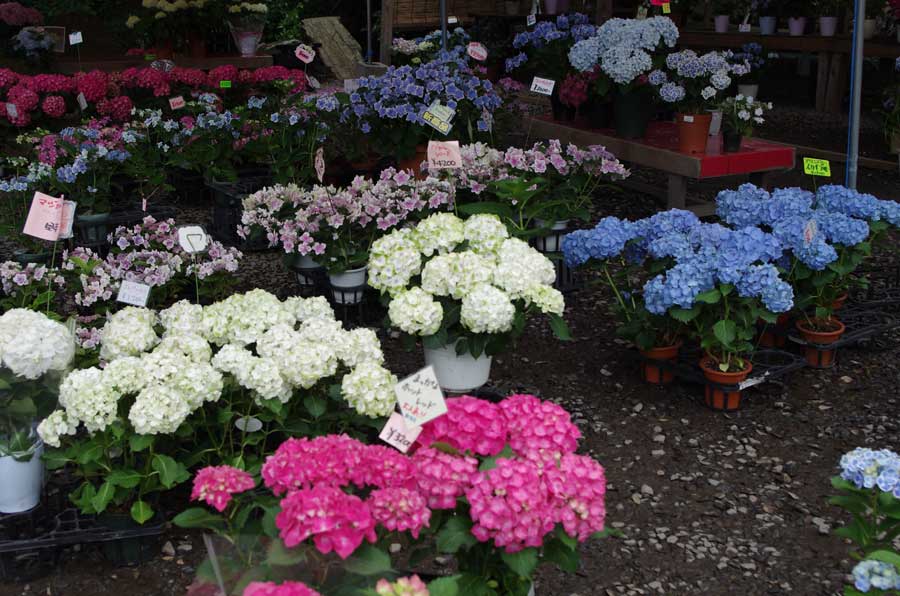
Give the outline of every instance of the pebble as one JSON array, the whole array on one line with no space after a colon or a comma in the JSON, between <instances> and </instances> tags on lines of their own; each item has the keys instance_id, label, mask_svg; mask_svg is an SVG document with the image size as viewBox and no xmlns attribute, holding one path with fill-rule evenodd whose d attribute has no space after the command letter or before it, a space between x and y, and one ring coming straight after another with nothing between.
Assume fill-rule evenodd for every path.
<instances>
[{"instance_id":1,"label":"pebble","mask_svg":"<svg viewBox=\"0 0 900 596\"><path fill-rule=\"evenodd\" d=\"M161 551L165 555L170 557L174 557L175 553L175 549L171 541L166 541L162 547Z\"/></svg>"}]
</instances>

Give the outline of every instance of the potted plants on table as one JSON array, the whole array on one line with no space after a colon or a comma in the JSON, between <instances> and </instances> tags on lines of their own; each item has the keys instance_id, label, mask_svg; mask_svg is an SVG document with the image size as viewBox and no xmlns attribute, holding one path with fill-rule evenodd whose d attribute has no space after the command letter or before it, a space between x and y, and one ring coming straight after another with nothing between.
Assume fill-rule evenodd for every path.
<instances>
[{"instance_id":1,"label":"potted plants on table","mask_svg":"<svg viewBox=\"0 0 900 596\"><path fill-rule=\"evenodd\" d=\"M887 6L887 0L873 0L866 3L866 13L863 25L863 33L864 39L868 40L874 38L879 31L879 20L884 18Z\"/></svg>"},{"instance_id":2,"label":"potted plants on table","mask_svg":"<svg viewBox=\"0 0 900 596\"><path fill-rule=\"evenodd\" d=\"M235 43L242 57L250 57L255 56L266 22L268 8L264 2L234 2L227 5L226 10L226 18Z\"/></svg>"},{"instance_id":3,"label":"potted plants on table","mask_svg":"<svg viewBox=\"0 0 900 596\"><path fill-rule=\"evenodd\" d=\"M741 94L731 98L726 98L719 106L723 115L723 151L728 152L736 152L740 150L742 138L752 136L755 125L762 125L765 121L764 117L765 111L772 109L772 104L760 102L751 97L746 97Z\"/></svg>"},{"instance_id":4,"label":"potted plants on table","mask_svg":"<svg viewBox=\"0 0 900 596\"><path fill-rule=\"evenodd\" d=\"M790 36L802 36L805 32L807 20L807 12L809 9L809 4L801 0L787 0L783 5L782 10L788 17L788 26Z\"/></svg>"},{"instance_id":5,"label":"potted plants on table","mask_svg":"<svg viewBox=\"0 0 900 596\"><path fill-rule=\"evenodd\" d=\"M819 17L819 28L821 36L830 37L835 35L837 30L839 18L846 7L845 0L818 0L815 4Z\"/></svg>"},{"instance_id":6,"label":"potted plants on table","mask_svg":"<svg viewBox=\"0 0 900 596\"><path fill-rule=\"evenodd\" d=\"M751 42L743 45L740 52L736 52L728 59L732 66L732 73L737 81L738 94L755 99L759 97L759 87L770 61L778 57L777 53L769 52L764 55L764 49L759 43Z\"/></svg>"},{"instance_id":7,"label":"potted plants on table","mask_svg":"<svg viewBox=\"0 0 900 596\"><path fill-rule=\"evenodd\" d=\"M756 4L756 9L758 16L758 22L761 35L774 35L777 29L778 17L777 4L775 0L759 0Z\"/></svg>"},{"instance_id":8,"label":"potted plants on table","mask_svg":"<svg viewBox=\"0 0 900 596\"><path fill-rule=\"evenodd\" d=\"M736 4L734 0L715 0L712 4L712 10L714 17L714 31L717 33L728 33L730 17L736 8Z\"/></svg>"}]
</instances>

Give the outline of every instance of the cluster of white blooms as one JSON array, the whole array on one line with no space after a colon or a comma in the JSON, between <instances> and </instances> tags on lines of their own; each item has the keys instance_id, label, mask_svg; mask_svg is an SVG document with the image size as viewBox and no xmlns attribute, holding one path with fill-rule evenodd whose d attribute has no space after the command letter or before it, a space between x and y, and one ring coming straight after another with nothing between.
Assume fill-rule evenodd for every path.
<instances>
[{"instance_id":1,"label":"cluster of white blooms","mask_svg":"<svg viewBox=\"0 0 900 596\"><path fill-rule=\"evenodd\" d=\"M70 420L64 410L57 410L52 413L40 423L37 429L45 444L54 447L60 447L60 436L65 435L74 435L77 430L78 422Z\"/></svg>"},{"instance_id":2,"label":"cluster of white blooms","mask_svg":"<svg viewBox=\"0 0 900 596\"><path fill-rule=\"evenodd\" d=\"M133 307L126 307L109 318L101 332L101 359L110 361L125 356L136 356L150 349L158 343L159 339L154 328L157 321L157 316L155 312L149 309Z\"/></svg>"},{"instance_id":3,"label":"cluster of white blooms","mask_svg":"<svg viewBox=\"0 0 900 596\"><path fill-rule=\"evenodd\" d=\"M84 424L89 432L102 431L116 420L119 395L109 383L104 382L102 370L95 367L73 371L63 380L60 387L59 402L65 409L66 413L70 420L77 420Z\"/></svg>"},{"instance_id":4,"label":"cluster of white blooms","mask_svg":"<svg viewBox=\"0 0 900 596\"><path fill-rule=\"evenodd\" d=\"M15 375L30 380L37 379L49 371L60 371L66 369L73 359L75 348L74 337L64 325L52 320L40 313L25 309L12 309L0 316L0 362Z\"/></svg>"},{"instance_id":5,"label":"cluster of white blooms","mask_svg":"<svg viewBox=\"0 0 900 596\"><path fill-rule=\"evenodd\" d=\"M378 417L389 416L394 410L396 402L394 387L397 382L397 377L375 362L370 361L362 363L349 373L344 376L342 382L342 394L349 404L360 414L371 417Z\"/></svg>"},{"instance_id":6,"label":"cluster of white blooms","mask_svg":"<svg viewBox=\"0 0 900 596\"><path fill-rule=\"evenodd\" d=\"M290 297L285 301L284 306L295 318L297 322L302 322L314 318L319 318L334 319L334 312L327 299L321 296L307 298L299 297Z\"/></svg>"},{"instance_id":7,"label":"cluster of white blooms","mask_svg":"<svg viewBox=\"0 0 900 596\"><path fill-rule=\"evenodd\" d=\"M222 301L203 308L203 335L211 342L221 346L230 343L246 345L256 342L269 328L282 323L293 324L296 320L295 315L275 296L261 289L255 289L243 294L235 294Z\"/></svg>"},{"instance_id":8,"label":"cluster of white blooms","mask_svg":"<svg viewBox=\"0 0 900 596\"><path fill-rule=\"evenodd\" d=\"M186 300L181 300L170 307L159 312L159 317L160 321L165 328L165 335L197 334L201 332L203 317L203 308L201 305L192 303Z\"/></svg>"},{"instance_id":9,"label":"cluster of white blooms","mask_svg":"<svg viewBox=\"0 0 900 596\"><path fill-rule=\"evenodd\" d=\"M444 308L436 298L449 298L460 302L460 324L473 333L503 333L511 330L519 301L527 307L533 305L546 314L562 314L564 307L563 295L551 286L556 278L554 265L548 258L520 239L510 238L504 223L495 215L481 214L464 221L451 214L436 214L422 221L416 228L396 231L375 242L369 265L369 284L391 296L388 314L392 324L407 333L424 336L437 333L443 321ZM409 287L418 274L421 282Z\"/></svg>"}]
</instances>

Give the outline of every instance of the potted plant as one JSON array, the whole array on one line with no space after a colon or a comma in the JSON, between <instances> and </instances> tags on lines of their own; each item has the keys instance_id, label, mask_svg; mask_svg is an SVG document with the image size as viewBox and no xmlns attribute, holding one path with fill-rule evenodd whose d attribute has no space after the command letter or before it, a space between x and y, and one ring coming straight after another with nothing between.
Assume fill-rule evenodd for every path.
<instances>
[{"instance_id":1,"label":"potted plant","mask_svg":"<svg viewBox=\"0 0 900 596\"><path fill-rule=\"evenodd\" d=\"M878 32L879 28L879 19L883 18L887 5L887 0L873 0L866 3L866 13L863 25L863 37L867 40L874 38Z\"/></svg>"},{"instance_id":2,"label":"potted plant","mask_svg":"<svg viewBox=\"0 0 900 596\"><path fill-rule=\"evenodd\" d=\"M56 408L59 380L71 363L75 352L74 338L65 325L48 318L44 313L18 308L6 311L0 318L0 472L4 481L0 486L0 513L16 513L30 510L38 504L43 486L43 443L35 431L37 423Z\"/></svg>"},{"instance_id":3,"label":"potted plant","mask_svg":"<svg viewBox=\"0 0 900 596\"><path fill-rule=\"evenodd\" d=\"M268 8L264 2L252 3L248 2L230 3L226 8L228 24L235 43L242 57L250 57L255 56L266 22Z\"/></svg>"},{"instance_id":4,"label":"potted plant","mask_svg":"<svg viewBox=\"0 0 900 596\"><path fill-rule=\"evenodd\" d=\"M562 339L569 339L568 330L562 318L564 304L563 295L552 287L556 274L553 263L522 240L512 238L499 218L493 215L476 215L464 221L451 214L434 214L412 228L397 230L373 243L369 264L369 285L382 292L387 304L390 324L404 333L406 346L412 349L416 337L422 337L426 363L434 366L441 388L456 393L463 393L479 387L488 381L492 356L503 352L509 343L521 334L528 315L540 313L547 315L555 334Z\"/></svg>"},{"instance_id":5,"label":"potted plant","mask_svg":"<svg viewBox=\"0 0 900 596\"><path fill-rule=\"evenodd\" d=\"M758 22L761 35L774 35L777 29L778 17L777 4L775 0L759 0L756 5L757 6Z\"/></svg>"},{"instance_id":6,"label":"potted plant","mask_svg":"<svg viewBox=\"0 0 900 596\"><path fill-rule=\"evenodd\" d=\"M792 36L801 36L804 34L806 27L808 4L800 0L786 0L783 5L782 10L788 17L789 34Z\"/></svg>"},{"instance_id":7,"label":"potted plant","mask_svg":"<svg viewBox=\"0 0 900 596\"><path fill-rule=\"evenodd\" d=\"M717 33L727 33L728 31L731 14L736 10L736 2L733 0L714 0L712 3L712 8L714 23L714 31Z\"/></svg>"},{"instance_id":8,"label":"potted plant","mask_svg":"<svg viewBox=\"0 0 900 596\"><path fill-rule=\"evenodd\" d=\"M765 121L763 117L765 110L772 110L772 104L760 102L751 97L746 97L741 94L731 98L727 98L719 105L723 115L723 146L725 152L736 152L740 150L741 142L743 138L752 136L755 125L762 125Z\"/></svg>"},{"instance_id":9,"label":"potted plant","mask_svg":"<svg viewBox=\"0 0 900 596\"><path fill-rule=\"evenodd\" d=\"M685 50L670 54L666 58L665 69L655 70L649 77L650 82L658 88L658 93L662 101L676 107L676 121L679 138L679 150L686 153L705 153L712 116L707 110L715 106L717 96L731 85L731 74L735 67L729 63L724 54L713 52L700 56L691 50Z\"/></svg>"},{"instance_id":10,"label":"potted plant","mask_svg":"<svg viewBox=\"0 0 900 596\"><path fill-rule=\"evenodd\" d=\"M817 0L815 5L819 16L819 29L822 36L829 37L834 36L837 30L839 18L846 5L845 0Z\"/></svg>"},{"instance_id":11,"label":"potted plant","mask_svg":"<svg viewBox=\"0 0 900 596\"><path fill-rule=\"evenodd\" d=\"M733 74L738 83L738 94L753 98L759 98L759 86L771 61L779 56L774 52L764 53L763 47L755 42L750 42L743 45L740 52L735 52L729 59L733 66Z\"/></svg>"},{"instance_id":12,"label":"potted plant","mask_svg":"<svg viewBox=\"0 0 900 596\"><path fill-rule=\"evenodd\" d=\"M884 120L884 127L885 137L891 153L900 153L900 82L896 82L888 86L883 93L882 108L882 113ZM900 73L900 57L895 61L895 72Z\"/></svg>"}]
</instances>

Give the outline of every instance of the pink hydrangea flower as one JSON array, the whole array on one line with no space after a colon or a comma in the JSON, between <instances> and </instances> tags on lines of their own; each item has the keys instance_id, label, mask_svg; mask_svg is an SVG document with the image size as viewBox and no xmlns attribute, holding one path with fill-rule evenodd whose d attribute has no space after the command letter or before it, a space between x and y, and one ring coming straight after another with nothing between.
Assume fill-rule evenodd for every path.
<instances>
[{"instance_id":1,"label":"pink hydrangea flower","mask_svg":"<svg viewBox=\"0 0 900 596\"><path fill-rule=\"evenodd\" d=\"M76 85L76 91L84 94L85 99L89 102L96 102L106 96L109 79L107 74L99 70L95 70L88 73L78 73L75 75Z\"/></svg>"},{"instance_id":2,"label":"pink hydrangea flower","mask_svg":"<svg viewBox=\"0 0 900 596\"><path fill-rule=\"evenodd\" d=\"M32 82L32 86L33 90L39 93L67 93L72 91L75 87L74 79L68 76L59 74L40 74L33 77Z\"/></svg>"},{"instance_id":3,"label":"pink hydrangea flower","mask_svg":"<svg viewBox=\"0 0 900 596\"><path fill-rule=\"evenodd\" d=\"M363 481L365 485L381 488L398 487L415 488L414 469L411 459L393 448L380 445L367 445L365 451L363 464L365 475Z\"/></svg>"},{"instance_id":4,"label":"pink hydrangea flower","mask_svg":"<svg viewBox=\"0 0 900 596\"><path fill-rule=\"evenodd\" d=\"M127 96L122 95L109 99L101 99L97 104L97 110L100 115L107 116L117 121L124 121L130 118L133 107L133 101Z\"/></svg>"},{"instance_id":5,"label":"pink hydrangea flower","mask_svg":"<svg viewBox=\"0 0 900 596\"><path fill-rule=\"evenodd\" d=\"M540 477L537 465L530 461L499 458L495 468L477 475L472 485L466 492L466 497L470 504L470 514L475 524L471 533L481 542L492 540L497 548L503 548L508 552L516 552L528 547L540 547L546 534L553 530L556 523L555 516L556 510Z\"/></svg>"},{"instance_id":6,"label":"pink hydrangea flower","mask_svg":"<svg viewBox=\"0 0 900 596\"><path fill-rule=\"evenodd\" d=\"M29 112L37 108L39 101L39 96L34 90L20 83L12 87L7 94L7 101L16 105L21 113L23 111Z\"/></svg>"},{"instance_id":7,"label":"pink hydrangea flower","mask_svg":"<svg viewBox=\"0 0 900 596\"><path fill-rule=\"evenodd\" d=\"M252 582L243 590L243 596L321 596L320 593L312 589L300 582L288 581L281 584L277 584L273 582Z\"/></svg>"},{"instance_id":8,"label":"pink hydrangea flower","mask_svg":"<svg viewBox=\"0 0 900 596\"><path fill-rule=\"evenodd\" d=\"M43 23L43 16L41 12L34 8L24 6L17 2L7 2L5 3L0 3L0 21L7 25L18 27L33 25L39 25Z\"/></svg>"},{"instance_id":9,"label":"pink hydrangea flower","mask_svg":"<svg viewBox=\"0 0 900 596\"><path fill-rule=\"evenodd\" d=\"M509 443L514 452L527 457L539 460L557 458L564 454L574 452L581 437L580 431L571 421L569 414L561 407L550 402L542 401L533 395L512 395L500 403L509 427Z\"/></svg>"},{"instance_id":10,"label":"pink hydrangea flower","mask_svg":"<svg viewBox=\"0 0 900 596\"><path fill-rule=\"evenodd\" d=\"M401 578L392 583L385 579L381 579L377 582L375 590L378 596L429 596L429 592L427 586L417 575Z\"/></svg>"},{"instance_id":11,"label":"pink hydrangea flower","mask_svg":"<svg viewBox=\"0 0 900 596\"><path fill-rule=\"evenodd\" d=\"M43 113L52 118L59 118L65 115L66 111L66 106L64 98L58 95L48 95L42 100L41 107Z\"/></svg>"},{"instance_id":12,"label":"pink hydrangea flower","mask_svg":"<svg viewBox=\"0 0 900 596\"><path fill-rule=\"evenodd\" d=\"M566 533L580 541L585 541L595 532L603 531L605 518L605 494L606 484L603 466L588 456L572 454L565 454L557 466L550 465L545 468L545 481L552 496L556 510L557 521L562 523Z\"/></svg>"},{"instance_id":13,"label":"pink hydrangea flower","mask_svg":"<svg viewBox=\"0 0 900 596\"><path fill-rule=\"evenodd\" d=\"M296 488L307 488L315 485L324 484L332 486L343 486L351 482L362 487L365 483L366 468L363 464L366 446L358 441L345 435L329 435L312 439L302 438L290 438L280 445L274 454L268 457L262 469L262 476L265 483L277 496Z\"/></svg>"},{"instance_id":14,"label":"pink hydrangea flower","mask_svg":"<svg viewBox=\"0 0 900 596\"><path fill-rule=\"evenodd\" d=\"M420 530L424 527L428 527L432 511L428 509L425 498L418 492L404 488L387 488L373 491L368 500L372 516L376 522L388 530L397 532L410 531L413 537L418 539Z\"/></svg>"},{"instance_id":15,"label":"pink hydrangea flower","mask_svg":"<svg viewBox=\"0 0 900 596\"><path fill-rule=\"evenodd\" d=\"M198 471L194 479L191 499L202 501L220 512L224 511L234 495L252 489L256 484L249 473L230 466L223 465L206 467Z\"/></svg>"},{"instance_id":16,"label":"pink hydrangea flower","mask_svg":"<svg viewBox=\"0 0 900 596\"><path fill-rule=\"evenodd\" d=\"M334 552L344 560L351 555L365 539L372 543L376 542L375 524L367 504L355 495L350 495L333 486L320 485L312 488L293 491L281 501L282 511L276 516L276 525L279 529L281 537L287 547L293 547L312 537L316 548L324 554Z\"/></svg>"},{"instance_id":17,"label":"pink hydrangea flower","mask_svg":"<svg viewBox=\"0 0 900 596\"><path fill-rule=\"evenodd\" d=\"M425 446L438 442L446 443L461 451L468 451L474 454L491 456L500 453L506 444L508 431L506 419L500 407L494 403L468 396L446 399L448 413L429 422L423 426L417 442Z\"/></svg>"},{"instance_id":18,"label":"pink hydrangea flower","mask_svg":"<svg viewBox=\"0 0 900 596\"><path fill-rule=\"evenodd\" d=\"M427 447L418 449L412 458L416 473L416 479L419 489L427 498L427 504L432 509L455 509L457 498L462 495L469 486L477 472L478 461L472 457L452 455Z\"/></svg>"},{"instance_id":19,"label":"pink hydrangea flower","mask_svg":"<svg viewBox=\"0 0 900 596\"><path fill-rule=\"evenodd\" d=\"M19 75L12 70L8 68L0 68L0 90L12 86L18 81Z\"/></svg>"}]
</instances>

